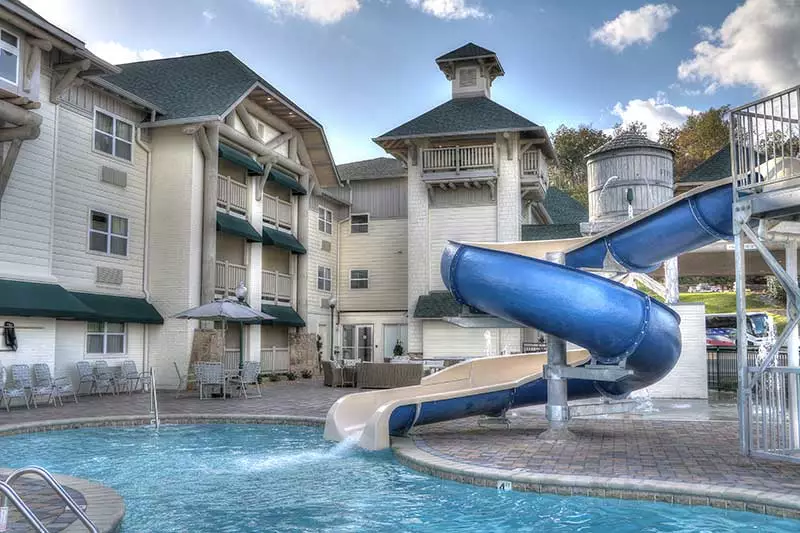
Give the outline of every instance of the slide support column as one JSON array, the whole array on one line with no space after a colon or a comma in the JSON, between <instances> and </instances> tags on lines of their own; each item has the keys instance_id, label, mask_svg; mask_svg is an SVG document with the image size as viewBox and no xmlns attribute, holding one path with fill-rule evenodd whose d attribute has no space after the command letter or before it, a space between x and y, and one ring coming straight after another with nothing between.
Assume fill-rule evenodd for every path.
<instances>
[{"instance_id":1,"label":"slide support column","mask_svg":"<svg viewBox=\"0 0 800 533\"><path fill-rule=\"evenodd\" d=\"M571 440L576 437L568 430L569 416L569 411L567 389L567 379L561 376L561 370L567 366L567 350L566 341L552 335L547 335L547 363L544 374L547 380L547 393L546 416L550 427L538 437L541 439L550 441L565 440ZM546 260L563 265L565 261L565 254L561 252L554 252L546 254Z\"/></svg>"}]
</instances>

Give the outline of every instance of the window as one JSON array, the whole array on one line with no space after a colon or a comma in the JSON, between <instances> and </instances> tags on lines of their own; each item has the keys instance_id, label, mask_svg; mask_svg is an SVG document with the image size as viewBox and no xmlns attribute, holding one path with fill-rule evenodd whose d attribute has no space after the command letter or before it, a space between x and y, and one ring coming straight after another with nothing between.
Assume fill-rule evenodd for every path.
<instances>
[{"instance_id":1,"label":"window","mask_svg":"<svg viewBox=\"0 0 800 533\"><path fill-rule=\"evenodd\" d=\"M350 289L369 289L369 279L368 270L350 270Z\"/></svg>"},{"instance_id":2,"label":"window","mask_svg":"<svg viewBox=\"0 0 800 533\"><path fill-rule=\"evenodd\" d=\"M124 323L102 322L89 322L87 325L87 344L86 350L87 354L101 354L105 355L114 354L124 354L126 350L126 331Z\"/></svg>"},{"instance_id":3,"label":"window","mask_svg":"<svg viewBox=\"0 0 800 533\"><path fill-rule=\"evenodd\" d=\"M132 149L133 127L131 123L122 120L100 111L95 111L94 138L94 148L100 151L127 161L131 161L132 157Z\"/></svg>"},{"instance_id":4,"label":"window","mask_svg":"<svg viewBox=\"0 0 800 533\"><path fill-rule=\"evenodd\" d=\"M19 43L19 38L15 35L5 30L0 30L0 78L14 85L18 85L19 59L20 54Z\"/></svg>"},{"instance_id":5,"label":"window","mask_svg":"<svg viewBox=\"0 0 800 533\"><path fill-rule=\"evenodd\" d=\"M319 207L318 216L318 230L328 234L332 234L332 212L324 207Z\"/></svg>"},{"instance_id":6,"label":"window","mask_svg":"<svg viewBox=\"0 0 800 533\"><path fill-rule=\"evenodd\" d=\"M477 85L477 68L463 68L459 70L459 87L472 87Z\"/></svg>"},{"instance_id":7,"label":"window","mask_svg":"<svg viewBox=\"0 0 800 533\"><path fill-rule=\"evenodd\" d=\"M318 290L326 291L331 292L331 269L328 267L319 266L318 269L318 277L317 284Z\"/></svg>"},{"instance_id":8,"label":"window","mask_svg":"<svg viewBox=\"0 0 800 533\"><path fill-rule=\"evenodd\" d=\"M361 214L359 215L351 215L351 233L368 233L369 219L369 214Z\"/></svg>"},{"instance_id":9,"label":"window","mask_svg":"<svg viewBox=\"0 0 800 533\"><path fill-rule=\"evenodd\" d=\"M128 248L128 219L96 211L91 211L91 218L89 230L89 250L112 255L127 256Z\"/></svg>"}]
</instances>

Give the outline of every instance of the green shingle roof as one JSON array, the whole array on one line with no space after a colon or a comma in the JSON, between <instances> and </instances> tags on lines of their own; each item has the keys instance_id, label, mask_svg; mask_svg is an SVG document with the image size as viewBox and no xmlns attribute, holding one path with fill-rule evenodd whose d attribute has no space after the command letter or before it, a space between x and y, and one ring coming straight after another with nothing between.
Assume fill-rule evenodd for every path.
<instances>
[{"instance_id":1,"label":"green shingle roof","mask_svg":"<svg viewBox=\"0 0 800 533\"><path fill-rule=\"evenodd\" d=\"M703 182L713 181L731 176L731 155L730 144L727 144L713 155L701 163L685 175L678 179L678 184L690 182L698 183Z\"/></svg>"},{"instance_id":2,"label":"green shingle roof","mask_svg":"<svg viewBox=\"0 0 800 533\"><path fill-rule=\"evenodd\" d=\"M552 186L548 188L543 204L552 219L552 225L575 224L588 221L588 211L582 204L561 189Z\"/></svg>"},{"instance_id":3,"label":"green shingle roof","mask_svg":"<svg viewBox=\"0 0 800 533\"><path fill-rule=\"evenodd\" d=\"M337 166L340 178L344 181L351 180L374 179L402 177L407 177L407 170L400 161L394 158L382 157L344 164Z\"/></svg>"},{"instance_id":4,"label":"green shingle roof","mask_svg":"<svg viewBox=\"0 0 800 533\"><path fill-rule=\"evenodd\" d=\"M643 135L631 133L622 133L594 150L587 155L586 158L603 153L621 149L643 147L656 148L664 150L672 151L672 150L650 139Z\"/></svg>"},{"instance_id":5,"label":"green shingle roof","mask_svg":"<svg viewBox=\"0 0 800 533\"><path fill-rule=\"evenodd\" d=\"M531 225L523 225L521 229L521 237L523 241L536 241L575 238L581 237L580 224L553 224Z\"/></svg>"},{"instance_id":6,"label":"green shingle roof","mask_svg":"<svg viewBox=\"0 0 800 533\"><path fill-rule=\"evenodd\" d=\"M485 97L473 97L452 99L429 111L387 132L375 139L376 142L393 139L432 136L449 134L482 133L516 130L538 130L540 126L516 113Z\"/></svg>"},{"instance_id":7,"label":"green shingle roof","mask_svg":"<svg viewBox=\"0 0 800 533\"><path fill-rule=\"evenodd\" d=\"M437 62L458 60L490 56L496 56L495 52L492 51L477 45L471 42L470 42L465 45L441 56L436 59Z\"/></svg>"},{"instance_id":8,"label":"green shingle roof","mask_svg":"<svg viewBox=\"0 0 800 533\"><path fill-rule=\"evenodd\" d=\"M446 291L434 291L429 294L420 296L417 302L414 313L414 318L440 318L446 316L459 316L461 312L461 306L450 292Z\"/></svg>"}]
</instances>

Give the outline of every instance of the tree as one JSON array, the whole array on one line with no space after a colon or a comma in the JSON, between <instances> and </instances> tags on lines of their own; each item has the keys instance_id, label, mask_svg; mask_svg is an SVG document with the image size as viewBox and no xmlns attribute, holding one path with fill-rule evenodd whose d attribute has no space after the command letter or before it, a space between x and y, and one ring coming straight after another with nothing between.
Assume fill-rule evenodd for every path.
<instances>
[{"instance_id":1,"label":"tree","mask_svg":"<svg viewBox=\"0 0 800 533\"><path fill-rule=\"evenodd\" d=\"M686 121L679 129L673 140L664 129L671 130L664 124L659 132L659 139L661 142L661 133L665 131L665 140L671 139L670 144L662 143L675 150L674 175L679 178L713 155L729 142L729 129L726 117L728 113L728 106L723 106L719 108L711 108L704 112L689 116Z\"/></svg>"},{"instance_id":2,"label":"tree","mask_svg":"<svg viewBox=\"0 0 800 533\"><path fill-rule=\"evenodd\" d=\"M614 125L613 132L613 136L616 137L624 133L647 136L647 126L644 122L638 121L634 121L627 124L618 123Z\"/></svg>"},{"instance_id":3,"label":"tree","mask_svg":"<svg viewBox=\"0 0 800 533\"><path fill-rule=\"evenodd\" d=\"M594 128L590 125L582 124L574 128L566 126L562 124L555 132L552 139L558 160L558 165L550 170L550 184L565 191L586 206L588 205L587 169L584 157L593 150L610 140L610 137L601 130Z\"/></svg>"}]
</instances>

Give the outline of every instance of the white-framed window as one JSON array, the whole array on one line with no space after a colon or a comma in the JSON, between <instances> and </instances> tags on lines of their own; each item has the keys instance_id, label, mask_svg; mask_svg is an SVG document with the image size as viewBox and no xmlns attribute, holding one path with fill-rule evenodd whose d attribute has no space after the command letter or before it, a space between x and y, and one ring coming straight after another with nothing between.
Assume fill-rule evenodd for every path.
<instances>
[{"instance_id":1,"label":"white-framed window","mask_svg":"<svg viewBox=\"0 0 800 533\"><path fill-rule=\"evenodd\" d=\"M89 235L89 250L111 255L124 256L128 256L129 226L127 218L121 217L98 211L92 210L90 214Z\"/></svg>"},{"instance_id":2,"label":"white-framed window","mask_svg":"<svg viewBox=\"0 0 800 533\"><path fill-rule=\"evenodd\" d=\"M126 327L124 323L108 322L87 322L86 353L92 355L103 355L126 354Z\"/></svg>"},{"instance_id":3,"label":"white-framed window","mask_svg":"<svg viewBox=\"0 0 800 533\"><path fill-rule=\"evenodd\" d=\"M133 124L104 111L99 110L95 110L94 127L94 146L95 150L102 152L127 161L132 161Z\"/></svg>"},{"instance_id":4,"label":"white-framed window","mask_svg":"<svg viewBox=\"0 0 800 533\"><path fill-rule=\"evenodd\" d=\"M318 209L318 230L328 234L332 234L332 211L324 207L320 206Z\"/></svg>"},{"instance_id":5,"label":"white-framed window","mask_svg":"<svg viewBox=\"0 0 800 533\"><path fill-rule=\"evenodd\" d=\"M5 29L0 29L0 78L5 81L13 85L18 85L19 71L20 45L20 40L19 36Z\"/></svg>"},{"instance_id":6,"label":"white-framed window","mask_svg":"<svg viewBox=\"0 0 800 533\"><path fill-rule=\"evenodd\" d=\"M369 214L359 214L355 215L351 215L350 219L351 221L351 233L368 233L369 221Z\"/></svg>"},{"instance_id":7,"label":"white-framed window","mask_svg":"<svg viewBox=\"0 0 800 533\"><path fill-rule=\"evenodd\" d=\"M322 266L318 266L318 273L317 286L318 290L329 292L331 291L331 283L332 277L331 268Z\"/></svg>"},{"instance_id":8,"label":"white-framed window","mask_svg":"<svg viewBox=\"0 0 800 533\"><path fill-rule=\"evenodd\" d=\"M369 289L369 275L368 270L364 269L357 270L350 270L350 289Z\"/></svg>"}]
</instances>

